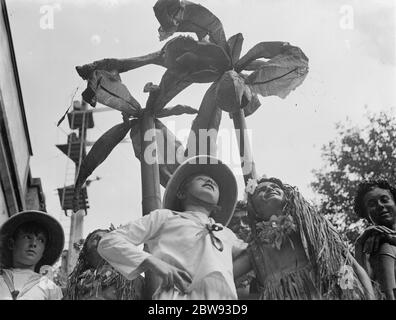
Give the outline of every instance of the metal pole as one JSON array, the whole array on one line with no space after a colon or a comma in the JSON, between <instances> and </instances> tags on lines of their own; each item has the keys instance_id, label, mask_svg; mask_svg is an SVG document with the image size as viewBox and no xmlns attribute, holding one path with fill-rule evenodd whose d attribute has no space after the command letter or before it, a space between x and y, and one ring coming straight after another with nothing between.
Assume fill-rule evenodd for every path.
<instances>
[{"instance_id":1,"label":"metal pole","mask_svg":"<svg viewBox=\"0 0 396 320\"><path fill-rule=\"evenodd\" d=\"M255 165L250 147L249 136L248 138L246 122L243 109L240 110L232 114L232 118L234 123L235 131L239 149L241 164L242 171L244 176L245 186L250 178L257 178L256 170Z\"/></svg>"}]
</instances>

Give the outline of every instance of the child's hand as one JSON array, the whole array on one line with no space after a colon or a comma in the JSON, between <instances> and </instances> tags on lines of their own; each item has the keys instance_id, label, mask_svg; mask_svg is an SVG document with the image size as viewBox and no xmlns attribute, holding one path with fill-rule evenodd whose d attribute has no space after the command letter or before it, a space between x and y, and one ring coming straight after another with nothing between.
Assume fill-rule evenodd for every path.
<instances>
[{"instance_id":1,"label":"child's hand","mask_svg":"<svg viewBox=\"0 0 396 320\"><path fill-rule=\"evenodd\" d=\"M192 281L192 279L188 272L185 271L171 265L153 256L149 256L145 261L147 268L159 276L162 280L162 287L167 290L168 290L176 286L182 293L186 293L187 287Z\"/></svg>"}]
</instances>

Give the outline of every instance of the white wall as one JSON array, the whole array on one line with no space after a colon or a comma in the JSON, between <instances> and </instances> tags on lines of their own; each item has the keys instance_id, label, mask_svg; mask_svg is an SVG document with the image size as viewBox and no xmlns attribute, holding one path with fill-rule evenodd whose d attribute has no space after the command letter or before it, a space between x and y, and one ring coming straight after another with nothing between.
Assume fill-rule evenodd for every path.
<instances>
[{"instance_id":1,"label":"white wall","mask_svg":"<svg viewBox=\"0 0 396 320\"><path fill-rule=\"evenodd\" d=\"M0 189L0 226L7 220L9 216L8 215L7 209L3 193Z\"/></svg>"},{"instance_id":2,"label":"white wall","mask_svg":"<svg viewBox=\"0 0 396 320\"><path fill-rule=\"evenodd\" d=\"M12 151L15 157L17 168L17 174L21 188L22 188L23 198L26 191L26 181L29 168L29 155L28 143L25 132L22 115L19 103L18 93L15 78L11 57L7 34L3 16L0 12L0 93L2 97L6 116L6 121L8 125Z\"/></svg>"}]
</instances>

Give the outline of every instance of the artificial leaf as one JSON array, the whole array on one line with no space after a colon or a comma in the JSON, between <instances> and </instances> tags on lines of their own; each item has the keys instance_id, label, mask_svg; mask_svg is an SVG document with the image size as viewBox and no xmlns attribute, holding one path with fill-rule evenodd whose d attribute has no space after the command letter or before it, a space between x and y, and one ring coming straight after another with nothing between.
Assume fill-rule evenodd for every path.
<instances>
[{"instance_id":1,"label":"artificial leaf","mask_svg":"<svg viewBox=\"0 0 396 320\"><path fill-rule=\"evenodd\" d=\"M87 155L82 162L80 167L78 173L75 184L74 198L73 201L75 207L78 202L78 195L82 186L86 180L92 173L108 156L114 148L126 135L130 129L130 122L124 122L113 127L104 133L95 143Z\"/></svg>"},{"instance_id":2,"label":"artificial leaf","mask_svg":"<svg viewBox=\"0 0 396 320\"><path fill-rule=\"evenodd\" d=\"M219 78L221 74L216 71L210 70L202 70L193 73L189 75L190 80L194 83L209 83L215 81Z\"/></svg>"},{"instance_id":3,"label":"artificial leaf","mask_svg":"<svg viewBox=\"0 0 396 320\"><path fill-rule=\"evenodd\" d=\"M222 24L220 20L210 11L202 5L193 3L188 1L185 1L186 6L184 11L182 20L178 27L178 32L195 32L199 40L202 40L208 34L210 42L217 44L224 48L225 48L226 44L226 39Z\"/></svg>"},{"instance_id":4,"label":"artificial leaf","mask_svg":"<svg viewBox=\"0 0 396 320\"><path fill-rule=\"evenodd\" d=\"M251 99L249 103L243 108L245 117L247 117L255 112L261 105L261 103L257 95L258 94L253 94Z\"/></svg>"},{"instance_id":5,"label":"artificial leaf","mask_svg":"<svg viewBox=\"0 0 396 320\"><path fill-rule=\"evenodd\" d=\"M231 69L230 71L225 72L219 81L216 90L215 100L216 106L225 111L230 112L235 112L246 105L250 101L251 97L251 92L249 87L245 85L245 82L243 77Z\"/></svg>"},{"instance_id":6,"label":"artificial leaf","mask_svg":"<svg viewBox=\"0 0 396 320\"><path fill-rule=\"evenodd\" d=\"M281 53L283 47L289 44L286 42L262 42L257 44L244 55L235 65L235 70L238 72L242 70L250 63L254 60L261 58L270 59Z\"/></svg>"},{"instance_id":7,"label":"artificial leaf","mask_svg":"<svg viewBox=\"0 0 396 320\"><path fill-rule=\"evenodd\" d=\"M164 74L162 78L159 86L160 90L151 93L149 98L147 101L146 108L150 110L154 113L159 113L161 109L163 109L167 103L171 100L180 92L193 83L188 73L182 73L175 71L171 70L167 70Z\"/></svg>"},{"instance_id":8,"label":"artificial leaf","mask_svg":"<svg viewBox=\"0 0 396 320\"><path fill-rule=\"evenodd\" d=\"M83 99L95 108L96 103L98 102L132 116L138 114L141 109L140 105L132 96L127 88L121 81L119 74L116 72L111 72L100 70L93 71L92 77L88 81L87 89L83 93Z\"/></svg>"},{"instance_id":9,"label":"artificial leaf","mask_svg":"<svg viewBox=\"0 0 396 320\"><path fill-rule=\"evenodd\" d=\"M265 65L247 77L246 82L252 89L256 93L266 96L275 95L284 98L293 90L303 82L308 72L308 59L302 51L298 47L290 46L284 46L281 54L266 62Z\"/></svg>"},{"instance_id":10,"label":"artificial leaf","mask_svg":"<svg viewBox=\"0 0 396 320\"><path fill-rule=\"evenodd\" d=\"M225 48L226 44L226 40L222 24L218 18L210 11L201 5L182 0L158 0L154 6L154 12L161 26L159 29L160 37L160 41L170 36L175 32L192 32L196 33L199 40L201 40L208 34L210 41Z\"/></svg>"},{"instance_id":11,"label":"artificial leaf","mask_svg":"<svg viewBox=\"0 0 396 320\"><path fill-rule=\"evenodd\" d=\"M157 118L173 116L177 115L188 114L197 114L198 112L199 111L189 106L183 105L175 105L177 106L162 109L156 116Z\"/></svg>"},{"instance_id":12,"label":"artificial leaf","mask_svg":"<svg viewBox=\"0 0 396 320\"><path fill-rule=\"evenodd\" d=\"M185 160L184 155L185 150L183 146L179 140L175 136L162 122L157 119L155 121L155 126L157 130L157 145L159 166L160 178L160 184L165 188L170 178L176 170L179 165Z\"/></svg>"},{"instance_id":13,"label":"artificial leaf","mask_svg":"<svg viewBox=\"0 0 396 320\"><path fill-rule=\"evenodd\" d=\"M224 49L217 45L212 43L197 41L190 37L179 36L167 42L167 43L162 50L163 52L164 65L169 69L176 69L180 72L185 72L192 73L204 70L210 70L221 73L231 67L231 62L227 54Z\"/></svg>"},{"instance_id":14,"label":"artificial leaf","mask_svg":"<svg viewBox=\"0 0 396 320\"><path fill-rule=\"evenodd\" d=\"M76 69L79 75L85 80L87 80L91 78L95 70L102 70L111 72L116 71L120 73L132 70L148 64L154 64L164 66L163 54L161 50L150 54L138 57L123 59L108 58L103 60L95 61L92 63L81 66L77 66Z\"/></svg>"},{"instance_id":15,"label":"artificial leaf","mask_svg":"<svg viewBox=\"0 0 396 320\"><path fill-rule=\"evenodd\" d=\"M158 91L160 89L158 85L153 84L152 82L147 82L149 83L146 83L144 87L143 92L151 92Z\"/></svg>"},{"instance_id":16,"label":"artificial leaf","mask_svg":"<svg viewBox=\"0 0 396 320\"><path fill-rule=\"evenodd\" d=\"M132 143L132 144L134 151L135 156L140 160L141 156L141 145L140 126L141 120L139 119L134 119L130 121L131 125L130 136Z\"/></svg>"},{"instance_id":17,"label":"artificial leaf","mask_svg":"<svg viewBox=\"0 0 396 320\"><path fill-rule=\"evenodd\" d=\"M147 102L147 108L157 113L172 99L180 92L193 83L203 83L212 82L218 79L223 72L231 66L230 61L224 50L215 44L198 42L189 37L178 37L169 41L163 48L165 65L168 69L162 77L158 92L152 92Z\"/></svg>"},{"instance_id":18,"label":"artificial leaf","mask_svg":"<svg viewBox=\"0 0 396 320\"><path fill-rule=\"evenodd\" d=\"M223 49L216 45L209 43L198 43L194 51L190 51L185 53L177 58L176 62L183 70L187 70L190 72L205 70L223 71L230 67L230 61L225 53Z\"/></svg>"},{"instance_id":19,"label":"artificial leaf","mask_svg":"<svg viewBox=\"0 0 396 320\"><path fill-rule=\"evenodd\" d=\"M266 64L266 62L262 60L254 60L251 62L243 68L244 70L249 71L255 71L260 68Z\"/></svg>"},{"instance_id":20,"label":"artificial leaf","mask_svg":"<svg viewBox=\"0 0 396 320\"><path fill-rule=\"evenodd\" d=\"M230 54L231 59L233 66L239 60L242 48L242 46L244 39L242 34L240 33L238 33L228 39L229 52Z\"/></svg>"},{"instance_id":21,"label":"artificial leaf","mask_svg":"<svg viewBox=\"0 0 396 320\"><path fill-rule=\"evenodd\" d=\"M176 61L179 57L187 52L194 51L197 45L197 41L191 37L179 36L170 40L166 43L162 49L164 61L166 68L171 69L175 69L179 67Z\"/></svg>"},{"instance_id":22,"label":"artificial leaf","mask_svg":"<svg viewBox=\"0 0 396 320\"><path fill-rule=\"evenodd\" d=\"M185 3L178 0L164 0L156 2L153 8L155 15L161 26L159 30L161 36L161 32L169 34L170 37L174 32L176 32L180 22L180 19L182 19L185 8Z\"/></svg>"},{"instance_id":23,"label":"artificial leaf","mask_svg":"<svg viewBox=\"0 0 396 320\"><path fill-rule=\"evenodd\" d=\"M219 74L210 70L204 70L193 73L183 72L168 69L164 74L161 80L158 91L152 92L148 100L146 105L147 109L151 110L155 114L159 113L161 109L179 93L193 83L204 83L211 82L215 80L219 77Z\"/></svg>"},{"instance_id":24,"label":"artificial leaf","mask_svg":"<svg viewBox=\"0 0 396 320\"><path fill-rule=\"evenodd\" d=\"M208 89L203 98L197 115L193 122L187 143L186 154L190 157L200 154L207 154L216 155L217 145L216 147L218 129L221 121L222 111L216 105L215 99L217 82L214 82ZM207 145L206 133L210 135L209 145Z\"/></svg>"},{"instance_id":25,"label":"artificial leaf","mask_svg":"<svg viewBox=\"0 0 396 320\"><path fill-rule=\"evenodd\" d=\"M184 149L180 141L178 141L171 131L159 120L155 119L157 151L160 179L160 183L165 188L169 179L176 169L184 159ZM142 151L140 127L140 120L132 120L132 128L130 133L135 155L142 162Z\"/></svg>"}]
</instances>

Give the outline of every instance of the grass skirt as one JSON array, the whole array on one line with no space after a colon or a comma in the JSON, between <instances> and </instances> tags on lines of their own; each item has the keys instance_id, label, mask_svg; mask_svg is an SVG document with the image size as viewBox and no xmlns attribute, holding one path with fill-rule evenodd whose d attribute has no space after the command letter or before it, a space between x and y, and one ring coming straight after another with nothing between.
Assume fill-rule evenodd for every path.
<instances>
[{"instance_id":1,"label":"grass skirt","mask_svg":"<svg viewBox=\"0 0 396 320\"><path fill-rule=\"evenodd\" d=\"M252 240L249 247L249 254L261 287L261 299L366 299L363 287L353 270L351 258L346 245L329 221L316 212L315 208L305 200L295 188L287 186L285 192L287 203L282 213L291 215L296 225L296 233L300 237L308 263L305 267L289 268L286 273L279 270L269 270L265 259L271 259L253 226ZM343 280L341 272L345 267L352 272L352 280L346 287L341 285Z\"/></svg>"}]
</instances>

